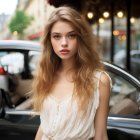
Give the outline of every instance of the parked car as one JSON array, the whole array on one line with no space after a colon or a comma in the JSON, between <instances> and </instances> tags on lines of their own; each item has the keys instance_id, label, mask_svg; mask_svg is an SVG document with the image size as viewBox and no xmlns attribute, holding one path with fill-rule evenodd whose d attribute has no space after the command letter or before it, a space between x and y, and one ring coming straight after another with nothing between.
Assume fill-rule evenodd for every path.
<instances>
[{"instance_id":1,"label":"parked car","mask_svg":"<svg viewBox=\"0 0 140 140\"><path fill-rule=\"evenodd\" d=\"M18 140L34 140L35 135L40 122L38 113L33 111L31 107L31 99L27 95L28 92L31 92L31 85L34 72L38 59L40 52L40 44L35 42L23 41L9 40L4 41L0 41L0 63L1 67L6 71L5 75L2 75L7 77L7 89L1 86L0 89L0 140L7 140L11 139ZM112 81L112 91L109 106L109 111L108 124L107 122L108 128L108 132L109 140L136 140L140 139L140 81L126 71L119 67L115 65L111 64L107 62L103 62L106 69L111 77ZM17 56L16 60L10 61L9 62L10 58L7 59L9 60L3 59L10 56ZM6 85L5 81L0 80L0 85ZM14 64L17 60L19 65L19 66ZM18 57L22 57L22 58L18 62Z\"/></svg>"},{"instance_id":2,"label":"parked car","mask_svg":"<svg viewBox=\"0 0 140 140\"><path fill-rule=\"evenodd\" d=\"M133 74L139 77L140 79L140 50L131 50L130 53L130 62L131 70L130 70L132 74ZM115 54L114 59L114 63L119 66L123 68L127 67L126 66L126 51L123 49L119 51Z\"/></svg>"}]
</instances>

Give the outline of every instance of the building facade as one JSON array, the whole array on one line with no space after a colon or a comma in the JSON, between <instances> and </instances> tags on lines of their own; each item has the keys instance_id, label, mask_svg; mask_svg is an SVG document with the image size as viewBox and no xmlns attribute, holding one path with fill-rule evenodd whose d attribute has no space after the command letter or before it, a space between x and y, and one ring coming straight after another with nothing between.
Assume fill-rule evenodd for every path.
<instances>
[{"instance_id":1,"label":"building facade","mask_svg":"<svg viewBox=\"0 0 140 140\"><path fill-rule=\"evenodd\" d=\"M33 17L33 20L30 26L26 29L25 34L26 34L25 39L34 40L39 40L41 35L43 31L43 29L47 21L48 17L50 14L54 9L54 7L49 5L47 2L48 1L42 0L20 0L17 8L19 9L17 10L23 10L27 13L26 14Z\"/></svg>"}]
</instances>

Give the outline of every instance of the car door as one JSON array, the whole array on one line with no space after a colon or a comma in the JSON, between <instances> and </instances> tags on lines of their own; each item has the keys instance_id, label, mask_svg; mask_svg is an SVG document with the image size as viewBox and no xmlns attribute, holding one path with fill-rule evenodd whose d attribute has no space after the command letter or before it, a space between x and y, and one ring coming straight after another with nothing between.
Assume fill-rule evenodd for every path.
<instances>
[{"instance_id":1,"label":"car door","mask_svg":"<svg viewBox=\"0 0 140 140\"><path fill-rule=\"evenodd\" d=\"M6 109L5 112L5 116L0 118L0 139L3 140L10 140L8 139L17 140L23 140L27 139L28 140L34 140L37 129L39 125L39 116L34 114L30 111L29 110L27 111L11 109Z\"/></svg>"},{"instance_id":2,"label":"car door","mask_svg":"<svg viewBox=\"0 0 140 140\"><path fill-rule=\"evenodd\" d=\"M112 92L111 94L109 108L110 106L108 121L108 134L110 139L117 140L136 140L140 139L140 109L140 82L131 75L125 71L115 66L110 65L112 66L107 67L108 72L111 77L112 81Z\"/></svg>"},{"instance_id":3,"label":"car door","mask_svg":"<svg viewBox=\"0 0 140 140\"><path fill-rule=\"evenodd\" d=\"M11 139L16 140L22 139L21 140L27 139L34 140L37 129L39 125L39 115L31 110L27 109L26 110L22 109L20 110L15 107L11 101L9 94L5 90L1 89L0 90L0 139L3 140L7 140Z\"/></svg>"}]
</instances>

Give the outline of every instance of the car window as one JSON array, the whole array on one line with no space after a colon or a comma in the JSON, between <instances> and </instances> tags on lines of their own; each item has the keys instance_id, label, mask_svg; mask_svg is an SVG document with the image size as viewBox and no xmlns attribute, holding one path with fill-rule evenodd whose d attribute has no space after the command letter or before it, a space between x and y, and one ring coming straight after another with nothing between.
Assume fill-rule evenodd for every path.
<instances>
[{"instance_id":1,"label":"car window","mask_svg":"<svg viewBox=\"0 0 140 140\"><path fill-rule=\"evenodd\" d=\"M115 73L110 73L110 75L112 79L112 91L110 101L110 115L119 115L123 116L132 115L137 116L135 115L140 115L139 109L140 101L140 91L138 91L138 89L132 85L126 80L124 79L120 76L113 74Z\"/></svg>"},{"instance_id":2,"label":"car window","mask_svg":"<svg viewBox=\"0 0 140 140\"><path fill-rule=\"evenodd\" d=\"M136 54L131 55L133 59L134 58L139 58L140 60L140 54L138 53Z\"/></svg>"},{"instance_id":3,"label":"car window","mask_svg":"<svg viewBox=\"0 0 140 140\"><path fill-rule=\"evenodd\" d=\"M139 55L138 54L134 54L133 53L132 58L138 58Z\"/></svg>"},{"instance_id":4,"label":"car window","mask_svg":"<svg viewBox=\"0 0 140 140\"><path fill-rule=\"evenodd\" d=\"M29 54L29 68L31 72L32 75L34 75L34 72L36 68L39 58L40 54L40 52L34 51L30 51Z\"/></svg>"},{"instance_id":5,"label":"car window","mask_svg":"<svg viewBox=\"0 0 140 140\"><path fill-rule=\"evenodd\" d=\"M11 53L5 52L1 52L0 59L0 61L1 65L5 68L8 73L13 74L19 73L23 71L24 67L24 57L22 53L18 52L9 52Z\"/></svg>"}]
</instances>

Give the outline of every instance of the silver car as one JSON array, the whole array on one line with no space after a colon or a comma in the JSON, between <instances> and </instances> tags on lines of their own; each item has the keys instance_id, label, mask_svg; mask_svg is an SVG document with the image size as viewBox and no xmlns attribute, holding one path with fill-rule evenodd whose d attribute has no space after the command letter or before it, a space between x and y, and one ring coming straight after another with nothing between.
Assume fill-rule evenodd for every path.
<instances>
[{"instance_id":1,"label":"silver car","mask_svg":"<svg viewBox=\"0 0 140 140\"><path fill-rule=\"evenodd\" d=\"M0 87L0 140L7 140L11 139L18 140L34 140L37 129L39 125L39 116L37 112L33 112L31 107L32 105L31 99L27 95L28 92L31 92L31 88L32 80L40 52L40 44L36 42L23 41L13 40L7 41L0 41L0 60L3 61L1 65L5 70L6 72L3 76L7 77L7 81L0 80L0 84L1 86L3 82L4 87ZM108 132L109 140L140 140L140 81L126 71L114 65L107 62L103 62L106 69L111 77L112 81L112 91L109 105L108 128ZM17 58L12 60L14 61L1 60L5 57L13 56L14 54ZM4 85L7 83L7 87L5 90ZM17 61L19 65L15 65L16 61ZM22 60L21 58L17 59L22 56ZM13 66L11 69L11 65Z\"/></svg>"}]
</instances>

